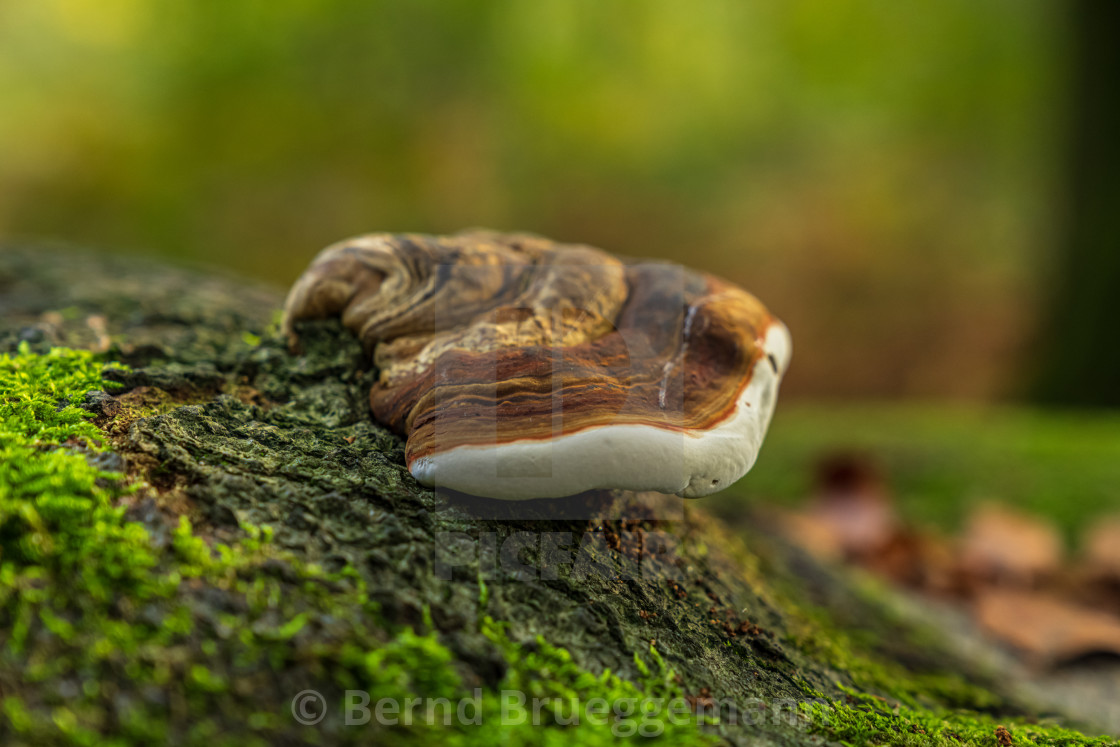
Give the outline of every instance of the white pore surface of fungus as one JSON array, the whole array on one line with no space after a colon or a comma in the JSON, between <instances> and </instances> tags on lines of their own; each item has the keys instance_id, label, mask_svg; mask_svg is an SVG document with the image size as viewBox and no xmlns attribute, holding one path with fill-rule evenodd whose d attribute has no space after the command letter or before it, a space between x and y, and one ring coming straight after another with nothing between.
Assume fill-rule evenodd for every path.
<instances>
[{"instance_id":1,"label":"white pore surface of fungus","mask_svg":"<svg viewBox=\"0 0 1120 747\"><path fill-rule=\"evenodd\" d=\"M792 340L785 325L775 320L767 329L761 355L732 413L714 427L702 430L673 430L647 425L601 425L547 440L529 439L482 446L462 446L415 459L410 471L421 484L497 499L553 498L577 494L588 490L617 488L674 493L687 498L701 497L722 490L745 475L755 463L774 410L780 382L792 355Z\"/></svg>"}]
</instances>

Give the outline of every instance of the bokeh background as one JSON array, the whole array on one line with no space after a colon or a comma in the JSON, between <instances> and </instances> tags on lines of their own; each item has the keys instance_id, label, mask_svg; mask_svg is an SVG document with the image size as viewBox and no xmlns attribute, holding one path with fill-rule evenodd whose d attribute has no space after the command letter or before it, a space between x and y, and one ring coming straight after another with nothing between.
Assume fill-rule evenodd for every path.
<instances>
[{"instance_id":1,"label":"bokeh background","mask_svg":"<svg viewBox=\"0 0 1120 747\"><path fill-rule=\"evenodd\" d=\"M446 232L474 226L526 230L634 256L672 258L725 276L756 292L794 331L795 355L771 438L747 490L780 497L807 493L813 455L837 445L874 452L919 517L949 522L976 496L1007 497L1050 514L1066 527L1115 503L1120 474L1120 431L1106 415L1052 416L990 403L1046 401L1104 404L1120 402L1120 322L1104 314L1120 282L1115 178L1116 144L1114 2L1093 0L943 0L918 6L893 0L733 0L616 2L599 0L191 0L0 0L0 241L52 241L221 266L286 287L322 245L372 230Z\"/></svg>"},{"instance_id":2,"label":"bokeh background","mask_svg":"<svg viewBox=\"0 0 1120 747\"><path fill-rule=\"evenodd\" d=\"M1037 323L1060 220L1068 111L1068 12L1057 0L947 0L919 8L887 0L827 3L812 0L599 2L594 0L365 0L154 3L143 0L12 0L0 3L0 237L56 239L123 252L152 253L223 266L286 286L323 244L370 230L445 232L473 226L529 230L630 255L672 258L731 278L760 295L794 329L798 359L786 386L786 397L1005 397L1021 391L1020 364Z\"/></svg>"}]
</instances>

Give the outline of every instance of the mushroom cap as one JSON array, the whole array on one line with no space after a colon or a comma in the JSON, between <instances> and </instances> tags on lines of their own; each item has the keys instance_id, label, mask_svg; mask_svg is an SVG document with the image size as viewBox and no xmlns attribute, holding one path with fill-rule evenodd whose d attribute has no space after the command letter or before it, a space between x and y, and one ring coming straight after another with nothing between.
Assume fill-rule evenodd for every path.
<instances>
[{"instance_id":1,"label":"mushroom cap","mask_svg":"<svg viewBox=\"0 0 1120 747\"><path fill-rule=\"evenodd\" d=\"M500 499L551 498L597 489L653 490L696 498L729 487L752 467L764 438L791 353L790 333L754 296L721 279L666 262L622 262L602 250L525 235L477 231L448 236L373 234L342 241L323 250L292 288L285 306L284 329L294 341L297 320L337 316L358 336L380 371L369 397L374 418L407 437L406 460L410 471L420 483Z\"/></svg>"}]
</instances>

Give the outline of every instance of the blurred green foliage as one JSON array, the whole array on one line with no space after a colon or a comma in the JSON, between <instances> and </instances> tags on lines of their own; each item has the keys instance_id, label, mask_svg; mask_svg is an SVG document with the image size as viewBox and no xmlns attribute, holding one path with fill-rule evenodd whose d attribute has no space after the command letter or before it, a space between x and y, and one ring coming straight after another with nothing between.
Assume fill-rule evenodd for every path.
<instances>
[{"instance_id":1,"label":"blurred green foliage","mask_svg":"<svg viewBox=\"0 0 1120 747\"><path fill-rule=\"evenodd\" d=\"M950 533L959 531L975 508L984 501L1003 503L1053 522L1063 532L1070 548L1079 548L1082 534L1099 518L1117 511L1116 487L1120 482L1120 418L1114 413L1066 413L1008 407L976 408L924 404L876 405L836 405L806 404L783 408L773 424L755 469L732 490L739 498L799 506L813 494L817 468L827 458L841 455L867 459L882 473L904 519L918 526L935 526ZM741 515L734 500L710 503L711 509L731 522Z\"/></svg>"},{"instance_id":2,"label":"blurred green foliage","mask_svg":"<svg viewBox=\"0 0 1120 747\"><path fill-rule=\"evenodd\" d=\"M1050 185L1061 125L1062 16L1054 0L949 0L921 7L884 0L831 4L809 0L593 2L589 0L408 0L149 3L142 0L18 0L0 5L0 237L55 237L87 244L217 263L287 284L320 246L369 230L450 231L473 225L531 230L632 255L669 257L718 272L754 290L791 324L800 350L790 389L817 394L991 394L1009 387L1055 213Z\"/></svg>"}]
</instances>

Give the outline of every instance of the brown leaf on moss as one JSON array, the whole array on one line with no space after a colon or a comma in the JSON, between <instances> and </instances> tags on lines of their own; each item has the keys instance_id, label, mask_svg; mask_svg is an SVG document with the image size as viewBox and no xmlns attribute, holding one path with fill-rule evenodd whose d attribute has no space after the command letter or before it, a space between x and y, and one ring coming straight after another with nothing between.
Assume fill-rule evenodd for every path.
<instances>
[{"instance_id":1,"label":"brown leaf on moss","mask_svg":"<svg viewBox=\"0 0 1120 747\"><path fill-rule=\"evenodd\" d=\"M1051 664L1070 661L1089 654L1102 652L1120 654L1120 618L1100 611L1074 604L1057 596L1042 592L990 588L976 598L975 612L978 622L992 634L1042 664Z\"/></svg>"},{"instance_id":2,"label":"brown leaf on moss","mask_svg":"<svg viewBox=\"0 0 1120 747\"><path fill-rule=\"evenodd\" d=\"M1057 572L1062 564L1063 547L1057 529L1049 523L998 504L986 503L978 507L971 516L962 540L961 553L961 568L964 573L981 579L1018 584L1032 584Z\"/></svg>"},{"instance_id":3,"label":"brown leaf on moss","mask_svg":"<svg viewBox=\"0 0 1120 747\"><path fill-rule=\"evenodd\" d=\"M1087 532L1083 542L1084 563L1087 570L1094 576L1120 581L1120 515L1112 515L1096 522Z\"/></svg>"},{"instance_id":4,"label":"brown leaf on moss","mask_svg":"<svg viewBox=\"0 0 1120 747\"><path fill-rule=\"evenodd\" d=\"M899 531L900 524L881 475L870 459L857 454L838 453L823 457L818 463L813 500L807 509L784 519L785 530L794 541L820 557L831 558L861 558L876 554L893 540Z\"/></svg>"},{"instance_id":5,"label":"brown leaf on moss","mask_svg":"<svg viewBox=\"0 0 1120 747\"><path fill-rule=\"evenodd\" d=\"M851 555L860 555L877 550L889 542L898 531L899 523L888 492L878 470L870 460L859 456L841 454L824 459L818 467L816 497L810 513L832 528L845 552Z\"/></svg>"},{"instance_id":6,"label":"brown leaf on moss","mask_svg":"<svg viewBox=\"0 0 1120 747\"><path fill-rule=\"evenodd\" d=\"M841 560L846 557L840 537L831 525L817 517L808 513L790 512L782 512L777 514L781 532L797 545L811 553L818 558L828 560Z\"/></svg>"}]
</instances>

